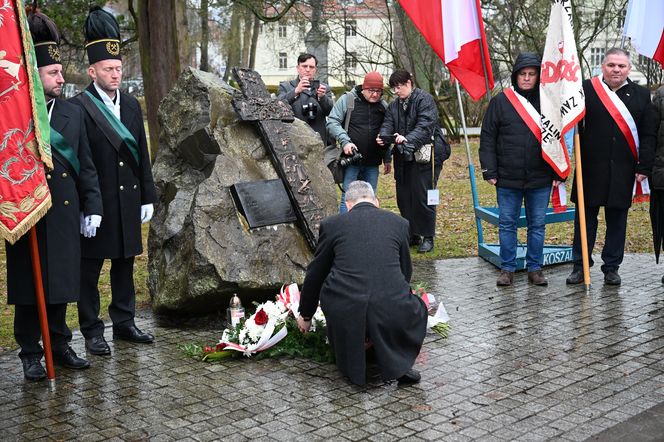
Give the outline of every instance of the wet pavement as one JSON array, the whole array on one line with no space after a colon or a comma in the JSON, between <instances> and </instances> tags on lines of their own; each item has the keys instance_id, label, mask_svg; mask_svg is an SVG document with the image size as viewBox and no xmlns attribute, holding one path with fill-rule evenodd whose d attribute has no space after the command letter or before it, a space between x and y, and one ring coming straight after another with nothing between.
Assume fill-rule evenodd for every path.
<instances>
[{"instance_id":1,"label":"wet pavement","mask_svg":"<svg viewBox=\"0 0 664 442\"><path fill-rule=\"evenodd\" d=\"M517 274L514 287L499 290L495 285L496 269L477 258L418 263L414 281L426 281L434 294L441 296L450 315L452 328L448 340L429 333L415 368L422 372L422 383L404 388L393 383L362 388L351 385L339 375L334 366L300 359L230 360L216 365L186 358L177 345L192 342L215 342L221 334L217 320L191 326L192 321L176 326L143 311L137 321L139 327L153 332L158 337L155 345L135 345L112 341L111 329L105 329L114 354L110 357L89 356L93 366L86 371L59 370L55 391L50 391L45 383L25 383L16 351L0 353L0 440L10 440L202 440L403 440L490 441L521 440L662 440L664 436L664 310L664 287L660 281L664 266L656 267L652 255L629 255L621 269L622 287L604 287L599 268L592 269L594 284L588 295L582 287L565 287L570 264L545 269L550 285L544 288L528 285L525 272ZM76 331L72 347L83 354L82 336Z\"/></svg>"}]
</instances>

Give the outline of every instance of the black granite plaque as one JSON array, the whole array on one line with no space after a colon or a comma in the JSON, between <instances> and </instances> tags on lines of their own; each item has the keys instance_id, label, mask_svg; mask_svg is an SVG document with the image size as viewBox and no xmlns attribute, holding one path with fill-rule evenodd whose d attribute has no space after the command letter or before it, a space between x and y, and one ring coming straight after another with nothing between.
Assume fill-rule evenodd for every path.
<instances>
[{"instance_id":1,"label":"black granite plaque","mask_svg":"<svg viewBox=\"0 0 664 442\"><path fill-rule=\"evenodd\" d=\"M250 228L254 228L272 225L295 222L297 219L290 200L283 183L280 179L247 182L234 184L230 188L231 192L238 210L245 218Z\"/></svg>"}]
</instances>

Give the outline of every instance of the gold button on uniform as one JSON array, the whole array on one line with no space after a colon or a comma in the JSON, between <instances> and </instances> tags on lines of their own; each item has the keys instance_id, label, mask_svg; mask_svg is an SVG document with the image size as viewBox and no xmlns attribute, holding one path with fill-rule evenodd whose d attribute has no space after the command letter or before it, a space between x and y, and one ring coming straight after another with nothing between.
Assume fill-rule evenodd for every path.
<instances>
[{"instance_id":1,"label":"gold button on uniform","mask_svg":"<svg viewBox=\"0 0 664 442\"><path fill-rule=\"evenodd\" d=\"M47 173L46 178L50 180L51 179L51 175L49 173L48 175Z\"/></svg>"},{"instance_id":2,"label":"gold button on uniform","mask_svg":"<svg viewBox=\"0 0 664 442\"><path fill-rule=\"evenodd\" d=\"M124 166L124 162L120 161L119 164L120 167L123 167Z\"/></svg>"},{"instance_id":3,"label":"gold button on uniform","mask_svg":"<svg viewBox=\"0 0 664 442\"><path fill-rule=\"evenodd\" d=\"M135 185L137 184L133 185L133 189L137 189L137 185Z\"/></svg>"},{"instance_id":4,"label":"gold button on uniform","mask_svg":"<svg viewBox=\"0 0 664 442\"><path fill-rule=\"evenodd\" d=\"M69 205L69 201L67 200L65 200L63 204L66 206Z\"/></svg>"},{"instance_id":5,"label":"gold button on uniform","mask_svg":"<svg viewBox=\"0 0 664 442\"><path fill-rule=\"evenodd\" d=\"M121 191L124 190L124 186L121 185L119 188Z\"/></svg>"},{"instance_id":6,"label":"gold button on uniform","mask_svg":"<svg viewBox=\"0 0 664 442\"><path fill-rule=\"evenodd\" d=\"M65 172L61 174L62 178L67 178L68 174Z\"/></svg>"}]
</instances>

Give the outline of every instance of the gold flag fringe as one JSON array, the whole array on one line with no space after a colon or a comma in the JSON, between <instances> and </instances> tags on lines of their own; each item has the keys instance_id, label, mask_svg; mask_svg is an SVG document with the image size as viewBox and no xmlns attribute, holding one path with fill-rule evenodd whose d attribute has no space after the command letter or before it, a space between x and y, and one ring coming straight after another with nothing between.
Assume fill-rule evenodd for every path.
<instances>
[{"instance_id":1,"label":"gold flag fringe","mask_svg":"<svg viewBox=\"0 0 664 442\"><path fill-rule=\"evenodd\" d=\"M9 230L4 224L0 223L0 237L13 245L39 221L47 212L52 207L51 195L49 194L39 205L35 210L34 210L12 230Z\"/></svg>"}]
</instances>

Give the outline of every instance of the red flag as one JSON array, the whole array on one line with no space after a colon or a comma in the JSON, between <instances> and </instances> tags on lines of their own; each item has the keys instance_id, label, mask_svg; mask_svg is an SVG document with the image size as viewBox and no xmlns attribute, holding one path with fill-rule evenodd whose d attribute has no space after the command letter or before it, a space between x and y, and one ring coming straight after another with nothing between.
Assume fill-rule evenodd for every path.
<instances>
[{"instance_id":1,"label":"red flag","mask_svg":"<svg viewBox=\"0 0 664 442\"><path fill-rule=\"evenodd\" d=\"M660 1L630 0L628 5L623 34L631 39L631 43L637 51L641 54L659 62L664 69L664 3Z\"/></svg>"},{"instance_id":2,"label":"red flag","mask_svg":"<svg viewBox=\"0 0 664 442\"><path fill-rule=\"evenodd\" d=\"M44 94L36 65L32 42L21 0L11 0L0 8L0 237L13 243L33 226L46 212L51 205L50 193L46 181L44 165L52 166L50 153L48 117L46 113Z\"/></svg>"},{"instance_id":3,"label":"red flag","mask_svg":"<svg viewBox=\"0 0 664 442\"><path fill-rule=\"evenodd\" d=\"M402 7L409 16L414 24L433 49L445 64L453 77L457 79L472 98L477 100L487 93L484 69L482 65L482 51L486 65L486 75L491 90L494 84L479 0L399 0Z\"/></svg>"}]
</instances>

